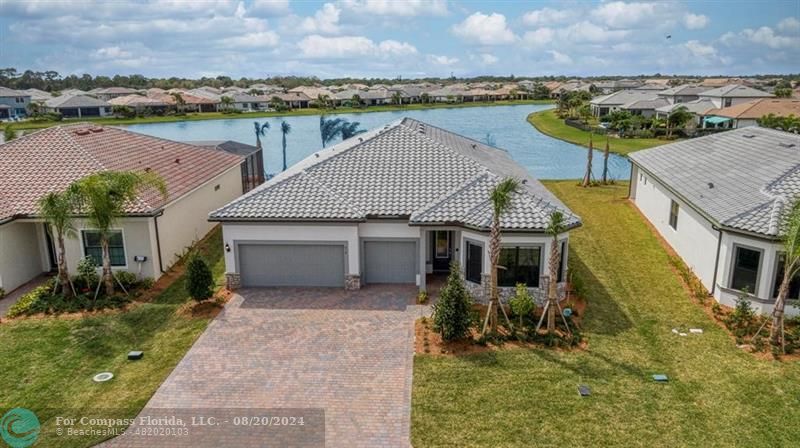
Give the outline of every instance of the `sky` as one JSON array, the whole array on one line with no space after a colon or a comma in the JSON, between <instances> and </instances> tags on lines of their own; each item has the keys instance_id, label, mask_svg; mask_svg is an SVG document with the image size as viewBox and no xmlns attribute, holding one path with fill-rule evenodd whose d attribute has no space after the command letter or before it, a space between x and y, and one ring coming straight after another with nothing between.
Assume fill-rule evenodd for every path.
<instances>
[{"instance_id":1,"label":"sky","mask_svg":"<svg viewBox=\"0 0 800 448\"><path fill-rule=\"evenodd\" d=\"M333 0L327 1L271 0L208 0L72 1L0 0L0 66L27 70L54 70L63 75L89 73L93 75L140 74L150 77L184 77L219 76L262 78L277 75L313 75L320 78L351 77L403 78L493 75L537 76L550 75L582 76L651 74L734 75L800 72L800 0L638 1L588 1Z\"/></svg>"}]
</instances>

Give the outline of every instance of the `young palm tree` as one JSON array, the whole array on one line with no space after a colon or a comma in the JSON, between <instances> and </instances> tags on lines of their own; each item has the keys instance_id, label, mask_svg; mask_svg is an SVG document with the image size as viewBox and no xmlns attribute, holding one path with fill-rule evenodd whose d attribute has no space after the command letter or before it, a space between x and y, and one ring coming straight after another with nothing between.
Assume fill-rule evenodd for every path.
<instances>
[{"instance_id":1,"label":"young palm tree","mask_svg":"<svg viewBox=\"0 0 800 448\"><path fill-rule=\"evenodd\" d=\"M184 98L183 98L181 93L177 92L174 92L170 94L175 101L176 109L176 111L180 114L182 114L184 110L185 102Z\"/></svg>"},{"instance_id":2,"label":"young palm tree","mask_svg":"<svg viewBox=\"0 0 800 448\"><path fill-rule=\"evenodd\" d=\"M781 234L781 242L783 247L784 257L784 271L777 298L775 304L772 317L772 326L770 332L770 339L773 346L779 346L783 348L784 344L783 330L784 326L784 311L791 281L800 271L800 201L797 201L792 208L784 224Z\"/></svg>"},{"instance_id":3,"label":"young palm tree","mask_svg":"<svg viewBox=\"0 0 800 448\"><path fill-rule=\"evenodd\" d=\"M260 150L262 147L260 137L265 136L267 131L270 127L269 123L267 122L260 124L258 122L254 122L254 128L255 134L257 141L257 146Z\"/></svg>"},{"instance_id":4,"label":"young palm tree","mask_svg":"<svg viewBox=\"0 0 800 448\"><path fill-rule=\"evenodd\" d=\"M608 181L608 162L610 149L609 146L609 137L606 133L606 142L603 154L603 164L602 183L607 185Z\"/></svg>"},{"instance_id":5,"label":"young palm tree","mask_svg":"<svg viewBox=\"0 0 800 448\"><path fill-rule=\"evenodd\" d=\"M75 199L69 191L65 192L50 192L39 200L39 205L40 213L47 223L55 232L57 248L57 254L58 282L65 297L73 297L75 292L70 280L68 267L65 255L64 237L74 238L76 233L73 221L73 216L75 203Z\"/></svg>"},{"instance_id":6,"label":"young palm tree","mask_svg":"<svg viewBox=\"0 0 800 448\"><path fill-rule=\"evenodd\" d=\"M360 122L350 122L346 120L343 120L339 128L339 132L343 140L348 139L356 135L366 132L367 131L363 129L359 129Z\"/></svg>"},{"instance_id":7,"label":"young palm tree","mask_svg":"<svg viewBox=\"0 0 800 448\"><path fill-rule=\"evenodd\" d=\"M329 99L328 95L320 94L319 94L317 98L317 101L318 107L324 108L328 108Z\"/></svg>"},{"instance_id":8,"label":"young palm tree","mask_svg":"<svg viewBox=\"0 0 800 448\"><path fill-rule=\"evenodd\" d=\"M592 171L593 148L592 139L592 135L590 132L590 138L587 159L587 166L585 174L582 183L582 187L587 187L591 185Z\"/></svg>"},{"instance_id":9,"label":"young palm tree","mask_svg":"<svg viewBox=\"0 0 800 448\"><path fill-rule=\"evenodd\" d=\"M398 92L394 92L391 97L391 100L392 104L397 105L402 105L402 95Z\"/></svg>"},{"instance_id":10,"label":"young palm tree","mask_svg":"<svg viewBox=\"0 0 800 448\"><path fill-rule=\"evenodd\" d=\"M520 184L518 180L513 178L506 178L495 186L490 194L490 199L492 203L493 212L492 221L490 232L490 299L487 311L487 319L482 330L482 334L486 334L488 328L493 332L497 331L499 301L498 284L498 276L497 272L501 248L501 237L500 224L501 216L510 208L513 194L517 192Z\"/></svg>"},{"instance_id":11,"label":"young palm tree","mask_svg":"<svg viewBox=\"0 0 800 448\"><path fill-rule=\"evenodd\" d=\"M166 185L161 177L154 173L104 171L82 178L71 185L69 190L74 196L78 205L77 209L86 215L87 223L99 233L102 252L102 280L105 286L106 295L112 295L114 291L114 280L111 268L111 263L109 247L109 239L112 228L125 213L126 206L138 199L140 193L149 188L155 189L166 201L167 197Z\"/></svg>"},{"instance_id":12,"label":"young palm tree","mask_svg":"<svg viewBox=\"0 0 800 448\"><path fill-rule=\"evenodd\" d=\"M361 106L361 99L360 95L356 94L354 94L351 99L351 104L352 102L353 107L360 108Z\"/></svg>"},{"instance_id":13,"label":"young palm tree","mask_svg":"<svg viewBox=\"0 0 800 448\"><path fill-rule=\"evenodd\" d=\"M560 255L558 236L566 230L563 214L559 211L553 211L550 216L550 220L546 229L546 233L552 237L551 247L549 261L548 300L547 331L549 335L555 333L556 312L558 301L557 284Z\"/></svg>"},{"instance_id":14,"label":"young palm tree","mask_svg":"<svg viewBox=\"0 0 800 448\"><path fill-rule=\"evenodd\" d=\"M681 106L669 114L667 118L667 137L671 137L673 129L680 128L684 127L693 117L692 113L688 111L686 107Z\"/></svg>"},{"instance_id":15,"label":"young palm tree","mask_svg":"<svg viewBox=\"0 0 800 448\"><path fill-rule=\"evenodd\" d=\"M220 99L221 104L224 106L224 110L229 110L231 106L234 102L233 98L232 98L228 96L222 96Z\"/></svg>"},{"instance_id":16,"label":"young palm tree","mask_svg":"<svg viewBox=\"0 0 800 448\"><path fill-rule=\"evenodd\" d=\"M283 167L284 172L287 168L287 159L286 155L287 155L286 151L287 143L287 136L291 131L291 125L285 121L281 121L282 143Z\"/></svg>"},{"instance_id":17,"label":"young palm tree","mask_svg":"<svg viewBox=\"0 0 800 448\"><path fill-rule=\"evenodd\" d=\"M341 134L341 127L345 121L340 118L334 118L328 119L324 116L320 116L320 132L322 144L323 148L329 143L335 139L337 135Z\"/></svg>"}]
</instances>

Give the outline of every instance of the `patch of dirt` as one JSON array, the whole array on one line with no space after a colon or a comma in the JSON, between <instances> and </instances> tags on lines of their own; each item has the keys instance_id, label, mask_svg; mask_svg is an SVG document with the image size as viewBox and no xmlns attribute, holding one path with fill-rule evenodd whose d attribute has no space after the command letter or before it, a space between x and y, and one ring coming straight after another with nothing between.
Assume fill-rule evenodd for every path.
<instances>
[{"instance_id":1,"label":"patch of dirt","mask_svg":"<svg viewBox=\"0 0 800 448\"><path fill-rule=\"evenodd\" d=\"M227 303L232 298L232 292L222 287L212 298L201 302L191 301L186 303L179 308L178 314L193 318L214 318L222 311Z\"/></svg>"}]
</instances>

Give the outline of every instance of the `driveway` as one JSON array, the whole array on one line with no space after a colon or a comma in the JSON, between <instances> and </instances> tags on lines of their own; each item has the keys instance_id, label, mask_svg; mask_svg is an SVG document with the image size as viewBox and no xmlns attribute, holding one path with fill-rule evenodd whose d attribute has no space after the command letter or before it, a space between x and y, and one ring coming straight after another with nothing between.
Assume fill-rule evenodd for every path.
<instances>
[{"instance_id":1,"label":"driveway","mask_svg":"<svg viewBox=\"0 0 800 448\"><path fill-rule=\"evenodd\" d=\"M419 312L413 305L416 287L381 285L366 287L354 292L322 288L241 289L212 323L150 400L141 415L165 415L159 409L181 409L214 414L216 408L228 408L230 416L255 413L305 417L306 428L294 434L276 429L258 434L230 426L216 428L212 434L193 440L120 437L108 443L114 446L262 446L321 446L324 420L324 447L409 447L411 386L413 361L413 320Z\"/></svg>"}]
</instances>

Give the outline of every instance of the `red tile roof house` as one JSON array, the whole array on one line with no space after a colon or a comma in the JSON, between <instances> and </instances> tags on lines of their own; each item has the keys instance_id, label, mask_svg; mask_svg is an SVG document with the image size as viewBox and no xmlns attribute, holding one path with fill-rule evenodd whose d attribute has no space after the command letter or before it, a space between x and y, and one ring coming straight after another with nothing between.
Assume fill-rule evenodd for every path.
<instances>
[{"instance_id":1,"label":"red tile roof house","mask_svg":"<svg viewBox=\"0 0 800 448\"><path fill-rule=\"evenodd\" d=\"M118 223L118 237L112 238L112 260L114 269L125 270L147 277L159 278L193 242L205 236L215 225L207 220L208 213L229 202L243 193L244 186L242 165L247 157L220 150L146 136L114 127L103 127L85 123L52 127L22 137L0 146L0 287L9 292L56 266L52 240L46 225L38 215L38 199L50 191L62 191L72 182L88 175L103 171L143 171L149 169L157 173L165 180L168 192L167 201L154 192L145 192ZM98 253L91 230L82 219L76 221L77 239L66 239L66 256L69 268L73 273L81 257ZM146 257L145 261L137 262L138 257Z\"/></svg>"}]
</instances>

